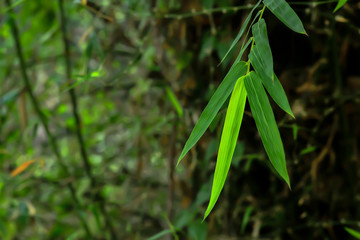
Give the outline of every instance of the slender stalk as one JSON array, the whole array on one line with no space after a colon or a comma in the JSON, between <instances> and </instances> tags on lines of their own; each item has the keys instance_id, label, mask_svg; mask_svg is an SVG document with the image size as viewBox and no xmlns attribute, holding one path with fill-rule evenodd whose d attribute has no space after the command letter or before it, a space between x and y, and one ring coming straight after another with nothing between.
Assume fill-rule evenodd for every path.
<instances>
[{"instance_id":1,"label":"slender stalk","mask_svg":"<svg viewBox=\"0 0 360 240\"><path fill-rule=\"evenodd\" d=\"M68 41L66 28L67 22L65 15L63 0L59 0L60 18L61 29L64 47L65 55L66 77L68 82L70 99L71 99L72 111L75 120L76 126L76 137L77 137L81 153L82 160L84 164L86 173L90 181L92 189L95 189L97 186L96 179L92 173L92 169L86 149L85 142L83 137L81 119L78 113L78 106L76 93L75 88L71 87L74 83L71 77L71 62L69 41ZM99 200L99 204L100 210L105 220L106 228L110 231L111 239L117 239L116 234L109 215L106 210L105 200L97 191L93 197L93 199Z\"/></svg>"},{"instance_id":2,"label":"slender stalk","mask_svg":"<svg viewBox=\"0 0 360 240\"><path fill-rule=\"evenodd\" d=\"M11 0L5 0L6 4L9 9L9 24L11 29L15 44L16 50L20 64L20 68L22 76L26 91L29 95L31 102L44 128L46 133L52 149L58 161L58 163L66 175L70 175L69 171L62 158L60 153L55 139L51 132L50 132L46 117L41 109L39 104L33 92L27 72L27 67L25 63L22 51L22 47L20 42L18 30L14 17L14 13L12 8L10 8L11 4ZM66 185L70 192L71 196L76 208L81 209L80 203L76 195L75 188L71 182ZM82 215L78 211L78 215L88 237L92 239L92 236L86 221Z\"/></svg>"}]
</instances>

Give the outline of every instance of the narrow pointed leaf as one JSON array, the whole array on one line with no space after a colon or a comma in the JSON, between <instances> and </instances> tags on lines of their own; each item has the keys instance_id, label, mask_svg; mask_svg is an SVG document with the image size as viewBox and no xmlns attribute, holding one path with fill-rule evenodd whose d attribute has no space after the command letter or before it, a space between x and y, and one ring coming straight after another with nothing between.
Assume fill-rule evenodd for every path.
<instances>
[{"instance_id":1,"label":"narrow pointed leaf","mask_svg":"<svg viewBox=\"0 0 360 240\"><path fill-rule=\"evenodd\" d=\"M238 34L234 40L233 41L230 47L223 58L222 59L220 63L221 64L240 39L245 31L248 24L251 18L254 11L259 5L261 1L258 1L258 2L252 9L244 22L241 27Z\"/></svg>"},{"instance_id":2,"label":"narrow pointed leaf","mask_svg":"<svg viewBox=\"0 0 360 240\"><path fill-rule=\"evenodd\" d=\"M334 12L334 13L342 7L347 1L348 0L339 0L337 5L333 12Z\"/></svg>"},{"instance_id":3,"label":"narrow pointed leaf","mask_svg":"<svg viewBox=\"0 0 360 240\"><path fill-rule=\"evenodd\" d=\"M177 164L181 161L181 160L186 154L196 143L201 137L209 126L224 103L230 94L233 89L237 79L246 74L248 64L242 61L233 65L224 79L217 89L207 105L200 116L199 119L191 133L189 138L186 143L182 151Z\"/></svg>"},{"instance_id":4,"label":"narrow pointed leaf","mask_svg":"<svg viewBox=\"0 0 360 240\"><path fill-rule=\"evenodd\" d=\"M183 115L183 110L180 103L175 94L171 89L170 87L166 86L165 89L168 97L173 106L177 113L179 117L182 117Z\"/></svg>"},{"instance_id":5,"label":"narrow pointed leaf","mask_svg":"<svg viewBox=\"0 0 360 240\"><path fill-rule=\"evenodd\" d=\"M288 175L286 166L285 155L283 146L279 131L276 123L275 118L265 91L262 85L259 76L255 72L251 72L250 74L245 77L244 81L251 109L257 128L259 132L265 149L270 161L275 169L279 174L286 182L290 186L289 176Z\"/></svg>"},{"instance_id":6,"label":"narrow pointed leaf","mask_svg":"<svg viewBox=\"0 0 360 240\"><path fill-rule=\"evenodd\" d=\"M238 136L243 116L246 100L246 92L244 84L244 76L237 80L237 81L232 94L230 100L225 119L224 127L222 132L216 165L213 182L210 200L208 207L205 213L204 219L208 216L217 201L223 187L230 167Z\"/></svg>"},{"instance_id":7,"label":"narrow pointed leaf","mask_svg":"<svg viewBox=\"0 0 360 240\"><path fill-rule=\"evenodd\" d=\"M260 21L253 25L252 30L253 35L257 50L257 51L261 53L262 54L257 54L253 53L251 57L254 58L254 57L260 62L265 74L271 79L273 78L273 59L271 50L267 34L266 24L264 19L261 19ZM251 59L249 55L250 60L251 62Z\"/></svg>"},{"instance_id":8,"label":"narrow pointed leaf","mask_svg":"<svg viewBox=\"0 0 360 240\"><path fill-rule=\"evenodd\" d=\"M245 44L240 51L240 52L235 61L234 64L236 64L240 62L243 55L243 54L247 48L251 43L252 42L252 38L249 38L249 39Z\"/></svg>"},{"instance_id":9,"label":"narrow pointed leaf","mask_svg":"<svg viewBox=\"0 0 360 240\"><path fill-rule=\"evenodd\" d=\"M268 76L265 72L264 67L265 69L264 64L260 56L259 57L260 53L258 48L256 44L251 51L249 55L249 58L252 65L256 72L260 78L266 89L272 98L277 104L277 105L287 113L293 117L294 117L284 90L279 80L276 75L272 73L273 77L272 79L268 77Z\"/></svg>"},{"instance_id":10,"label":"narrow pointed leaf","mask_svg":"<svg viewBox=\"0 0 360 240\"><path fill-rule=\"evenodd\" d=\"M295 12L285 0L263 0L264 5L281 21L288 27L294 31L303 34L307 35L302 23L300 19Z\"/></svg>"},{"instance_id":11,"label":"narrow pointed leaf","mask_svg":"<svg viewBox=\"0 0 360 240\"><path fill-rule=\"evenodd\" d=\"M30 160L28 161L27 161L23 163L11 172L11 177L13 177L19 174L25 170L32 164L36 161L34 160Z\"/></svg>"},{"instance_id":12,"label":"narrow pointed leaf","mask_svg":"<svg viewBox=\"0 0 360 240\"><path fill-rule=\"evenodd\" d=\"M360 232L354 230L350 228L345 227L345 230L351 235L357 239L360 239Z\"/></svg>"}]
</instances>

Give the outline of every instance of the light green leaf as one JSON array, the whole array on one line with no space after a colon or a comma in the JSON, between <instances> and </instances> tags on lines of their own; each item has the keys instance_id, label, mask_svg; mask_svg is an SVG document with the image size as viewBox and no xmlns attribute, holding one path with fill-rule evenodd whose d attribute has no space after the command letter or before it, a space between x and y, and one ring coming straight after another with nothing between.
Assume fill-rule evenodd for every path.
<instances>
[{"instance_id":1,"label":"light green leaf","mask_svg":"<svg viewBox=\"0 0 360 240\"><path fill-rule=\"evenodd\" d=\"M265 91L261 83L259 76L255 72L251 72L244 80L246 90L248 94L249 101L251 109L256 125L261 137L263 144L271 163L275 169L279 174L286 182L290 186L290 182L286 166L285 155L282 142L280 135L271 106L268 99Z\"/></svg>"},{"instance_id":2,"label":"light green leaf","mask_svg":"<svg viewBox=\"0 0 360 240\"><path fill-rule=\"evenodd\" d=\"M345 229L349 234L358 239L360 239L360 232L354 230L349 228L345 227Z\"/></svg>"},{"instance_id":3,"label":"light green leaf","mask_svg":"<svg viewBox=\"0 0 360 240\"><path fill-rule=\"evenodd\" d=\"M177 113L179 117L182 117L183 115L183 110L180 103L172 90L167 86L166 85L165 89L168 97Z\"/></svg>"},{"instance_id":4,"label":"light green leaf","mask_svg":"<svg viewBox=\"0 0 360 240\"><path fill-rule=\"evenodd\" d=\"M256 72L260 78L268 92L274 101L276 102L278 106L286 112L293 117L294 117L284 90L279 80L275 74L273 72L273 78L271 79L265 72L265 67L261 57L259 56L261 55L258 47L255 45L251 51L249 55L249 57L250 61Z\"/></svg>"},{"instance_id":5,"label":"light green leaf","mask_svg":"<svg viewBox=\"0 0 360 240\"><path fill-rule=\"evenodd\" d=\"M214 176L210 200L209 204L205 213L204 219L208 216L217 201L223 187L230 167L238 136L243 116L246 100L246 91L244 85L244 80L245 76L243 76L237 80L237 81L231 96L225 119L225 121L221 137L216 166Z\"/></svg>"},{"instance_id":6,"label":"light green leaf","mask_svg":"<svg viewBox=\"0 0 360 240\"><path fill-rule=\"evenodd\" d=\"M256 58L256 60L260 62L264 72L271 80L273 77L273 59L271 50L267 34L266 24L264 19L261 19L260 21L253 25L252 30L253 35L256 46L256 50L260 52L261 54L250 53L249 57L251 62L251 59Z\"/></svg>"},{"instance_id":7,"label":"light green leaf","mask_svg":"<svg viewBox=\"0 0 360 240\"><path fill-rule=\"evenodd\" d=\"M223 58L222 59L220 63L221 64L240 39L245 31L248 24L251 18L254 11L259 5L261 1L257 1L259 2L253 7L251 11L242 25L238 34L234 40L233 41L230 47Z\"/></svg>"},{"instance_id":8,"label":"light green leaf","mask_svg":"<svg viewBox=\"0 0 360 240\"><path fill-rule=\"evenodd\" d=\"M222 82L217 89L207 105L200 116L199 119L191 133L189 138L186 143L182 151L177 164L179 164L181 160L186 154L196 143L201 137L209 126L224 103L230 94L233 89L237 79L246 74L248 65L242 61L233 65L227 74Z\"/></svg>"},{"instance_id":9,"label":"light green leaf","mask_svg":"<svg viewBox=\"0 0 360 240\"><path fill-rule=\"evenodd\" d=\"M347 1L348 0L339 0L337 5L333 12L334 12L334 13L342 7Z\"/></svg>"},{"instance_id":10,"label":"light green leaf","mask_svg":"<svg viewBox=\"0 0 360 240\"><path fill-rule=\"evenodd\" d=\"M288 27L294 31L303 34L307 35L307 34L300 19L295 12L285 0L263 0L264 5L281 21Z\"/></svg>"}]
</instances>

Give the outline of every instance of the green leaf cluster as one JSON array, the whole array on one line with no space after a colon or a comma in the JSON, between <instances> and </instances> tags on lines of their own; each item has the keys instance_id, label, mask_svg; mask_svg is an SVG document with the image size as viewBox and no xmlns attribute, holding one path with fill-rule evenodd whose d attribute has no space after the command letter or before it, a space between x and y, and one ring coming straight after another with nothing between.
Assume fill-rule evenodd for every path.
<instances>
[{"instance_id":1,"label":"green leaf cluster","mask_svg":"<svg viewBox=\"0 0 360 240\"><path fill-rule=\"evenodd\" d=\"M292 112L284 90L273 69L273 59L267 33L266 22L262 17L265 9L269 9L275 16L289 28L298 33L307 35L305 30L301 21L295 12L285 0L264 0L258 2L251 11L221 62L225 59L244 34L255 10L263 3L263 7L255 16L247 31L252 30L252 36L242 47L238 56L233 65L203 111L184 147L178 160L178 164L186 154L196 143L201 137L209 126L228 97L231 95L221 136L210 199L209 203L204 216L204 220L209 215L216 203L224 186L227 175L229 171L238 137L246 103L246 99L248 98L251 111L254 119L266 152L272 165L281 178L290 186L290 180L286 165L285 154L281 138L271 106L266 91L279 107L291 116L294 117ZM251 47L247 62L240 61L245 50L251 43Z\"/></svg>"}]
</instances>

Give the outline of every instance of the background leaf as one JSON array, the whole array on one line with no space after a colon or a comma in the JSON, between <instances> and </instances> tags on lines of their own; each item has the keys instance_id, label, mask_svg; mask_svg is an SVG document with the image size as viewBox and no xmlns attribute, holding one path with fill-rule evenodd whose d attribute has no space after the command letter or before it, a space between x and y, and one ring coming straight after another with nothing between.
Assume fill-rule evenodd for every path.
<instances>
[{"instance_id":1,"label":"background leaf","mask_svg":"<svg viewBox=\"0 0 360 240\"><path fill-rule=\"evenodd\" d=\"M175 94L171 89L170 87L166 86L165 89L168 97L173 106L177 113L179 117L182 117L183 115L183 110L180 103Z\"/></svg>"},{"instance_id":2,"label":"background leaf","mask_svg":"<svg viewBox=\"0 0 360 240\"><path fill-rule=\"evenodd\" d=\"M285 0L264 0L263 2L266 7L281 21L288 27L294 31L302 34L306 34L307 35L302 23L300 19L295 12Z\"/></svg>"},{"instance_id":3,"label":"background leaf","mask_svg":"<svg viewBox=\"0 0 360 240\"><path fill-rule=\"evenodd\" d=\"M229 104L221 137L219 149L215 171L212 188L210 200L208 207L205 214L204 219L207 217L213 208L220 194L225 182L231 163L232 158L235 148L241 124L243 116L246 100L246 91L244 85L244 76L237 80L237 82L232 93Z\"/></svg>"},{"instance_id":4,"label":"background leaf","mask_svg":"<svg viewBox=\"0 0 360 240\"><path fill-rule=\"evenodd\" d=\"M178 165L181 160L186 154L196 143L204 133L211 123L215 117L217 113L224 103L232 91L237 79L242 76L246 74L247 68L247 64L244 62L239 62L238 64L234 64L229 71L222 82L217 89L207 105L200 116L199 119L191 133L189 138L186 143L177 163Z\"/></svg>"},{"instance_id":5,"label":"background leaf","mask_svg":"<svg viewBox=\"0 0 360 240\"><path fill-rule=\"evenodd\" d=\"M263 144L271 163L275 169L279 174L287 183L290 188L290 183L289 178L286 167L285 155L282 142L272 109L264 89L261 83L259 76L255 72L251 72L244 80L245 85L248 96L251 109L256 125L261 137Z\"/></svg>"}]
</instances>

